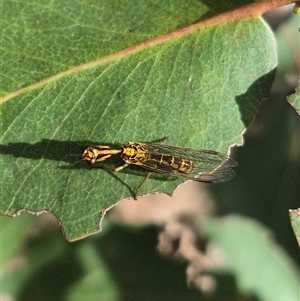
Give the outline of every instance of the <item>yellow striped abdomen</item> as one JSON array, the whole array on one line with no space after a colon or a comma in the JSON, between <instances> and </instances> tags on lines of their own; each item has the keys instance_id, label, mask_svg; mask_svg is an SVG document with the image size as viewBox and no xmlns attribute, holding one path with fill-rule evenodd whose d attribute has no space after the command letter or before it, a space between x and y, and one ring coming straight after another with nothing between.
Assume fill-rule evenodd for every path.
<instances>
[{"instance_id":1,"label":"yellow striped abdomen","mask_svg":"<svg viewBox=\"0 0 300 301\"><path fill-rule=\"evenodd\" d=\"M148 157L147 160L153 161L153 163L172 168L173 169L179 171L183 173L189 173L193 170L194 166L194 165L193 161L188 159L182 158L167 154L148 153Z\"/></svg>"}]
</instances>

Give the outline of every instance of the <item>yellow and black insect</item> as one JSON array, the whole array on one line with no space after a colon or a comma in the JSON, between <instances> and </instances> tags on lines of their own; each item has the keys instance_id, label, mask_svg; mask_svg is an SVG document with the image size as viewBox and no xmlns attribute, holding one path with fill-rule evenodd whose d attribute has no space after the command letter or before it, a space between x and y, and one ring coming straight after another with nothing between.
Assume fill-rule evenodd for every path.
<instances>
[{"instance_id":1,"label":"yellow and black insect","mask_svg":"<svg viewBox=\"0 0 300 301\"><path fill-rule=\"evenodd\" d=\"M221 183L230 180L236 173L230 168L237 165L236 161L221 153L209 150L199 150L172 146L154 143L140 143L128 142L124 144L117 143L115 148L107 146L97 146L85 148L80 158L90 164L100 163L114 155L120 155L125 164L114 169L115 173L130 165L135 165L143 168L149 170L148 174L139 185L136 190L134 197L136 200L138 191L145 181L150 177L153 172L164 174L168 176L182 177L186 179L191 180L208 183Z\"/></svg>"}]
</instances>

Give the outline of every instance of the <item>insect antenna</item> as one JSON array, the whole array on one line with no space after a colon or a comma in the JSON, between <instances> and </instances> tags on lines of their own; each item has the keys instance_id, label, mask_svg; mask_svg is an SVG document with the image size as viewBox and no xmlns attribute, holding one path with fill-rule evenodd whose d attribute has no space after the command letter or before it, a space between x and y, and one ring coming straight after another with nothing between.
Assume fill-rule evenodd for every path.
<instances>
[{"instance_id":1,"label":"insect antenna","mask_svg":"<svg viewBox=\"0 0 300 301\"><path fill-rule=\"evenodd\" d=\"M68 166L70 169L74 167L76 165L83 161L82 154L69 154L70 157L82 157L78 160L77 160Z\"/></svg>"}]
</instances>

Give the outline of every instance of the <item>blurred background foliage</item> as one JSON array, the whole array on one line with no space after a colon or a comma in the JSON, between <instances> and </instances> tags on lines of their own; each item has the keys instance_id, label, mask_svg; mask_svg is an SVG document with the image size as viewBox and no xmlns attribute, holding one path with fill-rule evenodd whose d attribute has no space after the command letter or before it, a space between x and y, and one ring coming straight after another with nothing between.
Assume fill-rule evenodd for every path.
<instances>
[{"instance_id":1,"label":"blurred background foliage","mask_svg":"<svg viewBox=\"0 0 300 301\"><path fill-rule=\"evenodd\" d=\"M172 236L168 230L167 225L174 221L174 215L164 223L164 210L169 212L175 200L160 201L158 196L138 201L125 201L106 214L101 233L74 243L68 243L64 239L56 219L48 214L33 216L23 212L19 217L13 219L1 217L1 300L8 300L206 300L264 300L262 291L243 290L241 275L237 270L224 268L222 264L213 272L209 267L215 267L222 256L210 254L211 243L202 233L202 228L196 228L191 214L177 214L177 222L182 225L174 228L181 232L194 233L194 242L185 246L197 246L199 253L195 253L202 265L198 270L193 268L187 254L191 249L180 252L181 240L186 236L178 234ZM293 15L291 7L285 7L268 13L264 17L274 31L278 44L279 64L270 99L263 101L253 123L245 132L243 146L234 148L233 157L239 164L236 178L225 185L210 187L209 194L213 200L213 205L204 203L200 205L214 207L205 211L216 213L226 219L234 214L260 223L261 227L267 229L272 237L270 245L280 253L279 258L288 263L283 267L289 269L290 275L299 270L299 250L288 219L288 210L299 207L299 117L286 100L287 96L293 94L299 78L299 16ZM252 277L259 279L268 266L263 260L251 270ZM260 248L247 249L239 237L234 237L232 244L237 244L242 253L252 252ZM197 188L188 187L188 194L184 193L179 196L183 203L188 203ZM215 242L221 242L215 231L205 229L208 224L204 224L204 232ZM217 256L216 260L207 264L213 256ZM201 272L201 278L192 274ZM161 245L168 240L170 245ZM275 289L272 300L276 300ZM206 214L202 207L200 214Z\"/></svg>"}]
</instances>

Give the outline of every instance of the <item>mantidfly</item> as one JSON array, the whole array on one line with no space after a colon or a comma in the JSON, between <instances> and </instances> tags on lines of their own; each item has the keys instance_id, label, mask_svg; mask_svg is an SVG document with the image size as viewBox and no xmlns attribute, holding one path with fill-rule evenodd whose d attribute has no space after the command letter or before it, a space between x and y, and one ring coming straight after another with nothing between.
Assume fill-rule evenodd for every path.
<instances>
[{"instance_id":1,"label":"mantidfly","mask_svg":"<svg viewBox=\"0 0 300 301\"><path fill-rule=\"evenodd\" d=\"M211 183L220 183L225 182L234 177L235 173L231 168L237 166L238 163L226 155L215 151L199 149L199 150L154 143L142 143L128 142L124 144L115 143L116 147L105 146L101 145L99 146L87 147L83 152L80 159L92 165L106 160L112 156L117 155L126 163L110 171L118 172L131 165L139 166L149 171L143 180L138 186L134 195L134 199L137 199L138 191L152 173L158 173L170 176L179 177L200 182ZM169 139L165 138L162 141Z\"/></svg>"}]
</instances>

